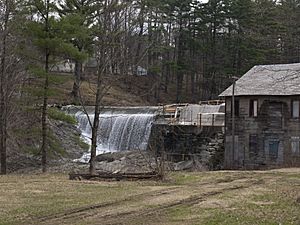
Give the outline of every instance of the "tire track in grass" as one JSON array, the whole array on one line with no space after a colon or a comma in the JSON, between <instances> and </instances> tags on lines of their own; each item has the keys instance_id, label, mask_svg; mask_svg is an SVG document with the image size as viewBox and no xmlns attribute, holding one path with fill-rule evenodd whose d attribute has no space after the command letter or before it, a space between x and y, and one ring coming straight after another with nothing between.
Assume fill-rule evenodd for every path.
<instances>
[{"instance_id":1,"label":"tire track in grass","mask_svg":"<svg viewBox=\"0 0 300 225\"><path fill-rule=\"evenodd\" d=\"M31 224L62 224L69 220L73 220L81 221L79 220L91 217L96 217L97 219L101 219L101 224L120 224L119 220L121 221L127 218L137 217L142 216L146 216L160 212L168 209L174 207L181 205L189 205L196 204L202 201L204 201L209 197L220 194L224 192L229 191L246 188L252 185L256 185L260 184L259 180L254 180L252 179L248 180L247 184L238 186L233 184L233 182L242 179L238 177L234 179L229 182L228 181L220 182L220 181L208 183L200 183L189 186L189 185L178 186L166 188L162 190L157 191L151 191L138 194L127 197L121 200L91 205L85 207L81 207L70 210L60 213L50 215L31 220ZM110 207L116 206L122 206L120 205L132 202L143 202L149 199L153 199L153 197L157 197L165 195L172 195L186 187L193 188L197 189L201 187L203 189L216 188L216 184L217 185L221 183L230 183L231 187L223 188L214 191L206 192L202 194L198 195L191 195L188 197L180 200L174 201L168 203L162 204L157 207L149 209L150 208L142 209L132 209L128 211L120 212L116 211L109 214L103 215L102 211L99 212L100 209L106 209ZM114 223L115 220L118 220L118 222Z\"/></svg>"},{"instance_id":2,"label":"tire track in grass","mask_svg":"<svg viewBox=\"0 0 300 225\"><path fill-rule=\"evenodd\" d=\"M108 207L119 205L126 202L130 202L130 201L139 199L145 196L151 197L154 196L164 195L172 192L179 188L180 187L171 187L173 188L169 188L158 191L157 190L153 191L146 192L134 195L132 195L123 199L110 202L101 203L99 204L95 204L83 207L81 207L65 211L64 212L50 215L37 218L37 221L31 221L34 223L38 222L42 223L50 220L62 218L89 211L103 208Z\"/></svg>"},{"instance_id":3,"label":"tire track in grass","mask_svg":"<svg viewBox=\"0 0 300 225\"><path fill-rule=\"evenodd\" d=\"M134 211L124 212L116 214L108 215L98 217L96 218L101 219L101 225L115 225L128 224L125 222L132 222L133 217L134 218L138 218L150 216L154 214L162 214L163 212L175 207L180 206L191 206L197 204L206 200L207 198L221 194L227 191L231 191L241 189L247 188L250 186L236 186L234 187L226 188L215 191L207 192L199 196L200 195L193 195L187 198L180 200L161 205L153 209L136 210Z\"/></svg>"}]
</instances>

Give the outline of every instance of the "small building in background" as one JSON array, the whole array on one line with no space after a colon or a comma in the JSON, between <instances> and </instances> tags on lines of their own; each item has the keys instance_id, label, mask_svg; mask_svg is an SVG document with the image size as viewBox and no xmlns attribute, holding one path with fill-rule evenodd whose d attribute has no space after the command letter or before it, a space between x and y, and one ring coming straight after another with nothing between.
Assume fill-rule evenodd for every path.
<instances>
[{"instance_id":1,"label":"small building in background","mask_svg":"<svg viewBox=\"0 0 300 225\"><path fill-rule=\"evenodd\" d=\"M138 66L137 69L136 74L139 76L147 76L148 74L148 73L147 69L144 68L140 66Z\"/></svg>"},{"instance_id":2,"label":"small building in background","mask_svg":"<svg viewBox=\"0 0 300 225\"><path fill-rule=\"evenodd\" d=\"M83 67L84 76L87 77L92 75L96 75L97 73L98 66L97 59L94 57L89 58L84 64Z\"/></svg>"},{"instance_id":3,"label":"small building in background","mask_svg":"<svg viewBox=\"0 0 300 225\"><path fill-rule=\"evenodd\" d=\"M235 87L235 100L234 109L232 109L232 85L219 96L225 98L226 105L225 114L225 166L228 168L253 168L287 166L300 166L300 107L300 63L294 64L266 65L255 66L237 81ZM232 113L235 113L234 146L234 150L232 147L232 130Z\"/></svg>"},{"instance_id":4,"label":"small building in background","mask_svg":"<svg viewBox=\"0 0 300 225\"><path fill-rule=\"evenodd\" d=\"M75 63L71 60L67 59L65 60L60 62L55 64L56 65L52 65L50 69L51 72L60 73L74 73L75 69Z\"/></svg>"}]
</instances>

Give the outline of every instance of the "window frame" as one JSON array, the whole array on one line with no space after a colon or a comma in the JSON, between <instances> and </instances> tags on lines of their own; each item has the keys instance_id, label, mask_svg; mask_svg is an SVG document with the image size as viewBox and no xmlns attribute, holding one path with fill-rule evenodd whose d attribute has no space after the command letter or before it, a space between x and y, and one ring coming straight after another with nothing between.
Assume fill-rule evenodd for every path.
<instances>
[{"instance_id":1,"label":"window frame","mask_svg":"<svg viewBox=\"0 0 300 225\"><path fill-rule=\"evenodd\" d=\"M298 99L292 99L291 102L291 118L294 119L299 119L300 117L300 100ZM296 102L298 102L298 115L295 116L294 113L294 107L295 109L294 104Z\"/></svg>"},{"instance_id":2,"label":"window frame","mask_svg":"<svg viewBox=\"0 0 300 225\"><path fill-rule=\"evenodd\" d=\"M249 117L254 117L254 118L258 117L258 99L250 99L249 104ZM256 102L256 108L254 104L254 103ZM256 109L256 116L255 113L255 107Z\"/></svg>"},{"instance_id":3,"label":"window frame","mask_svg":"<svg viewBox=\"0 0 300 225\"><path fill-rule=\"evenodd\" d=\"M279 150L280 140L278 139L272 139L268 141L270 142L268 144L269 148L269 158L273 160L277 160L279 156ZM272 147L277 147L273 149Z\"/></svg>"},{"instance_id":4,"label":"window frame","mask_svg":"<svg viewBox=\"0 0 300 225\"><path fill-rule=\"evenodd\" d=\"M233 112L234 112L235 117L239 117L240 115L240 101L239 99L235 99L234 102L234 110L233 108L232 101L231 104L231 116Z\"/></svg>"},{"instance_id":5,"label":"window frame","mask_svg":"<svg viewBox=\"0 0 300 225\"><path fill-rule=\"evenodd\" d=\"M258 135L256 134L249 134L249 158L255 158L258 154L259 152L258 147L259 149L259 144Z\"/></svg>"},{"instance_id":6,"label":"window frame","mask_svg":"<svg viewBox=\"0 0 300 225\"><path fill-rule=\"evenodd\" d=\"M292 136L291 139L290 143L291 145L291 151L292 155L296 156L300 156L300 137L298 136Z\"/></svg>"}]
</instances>

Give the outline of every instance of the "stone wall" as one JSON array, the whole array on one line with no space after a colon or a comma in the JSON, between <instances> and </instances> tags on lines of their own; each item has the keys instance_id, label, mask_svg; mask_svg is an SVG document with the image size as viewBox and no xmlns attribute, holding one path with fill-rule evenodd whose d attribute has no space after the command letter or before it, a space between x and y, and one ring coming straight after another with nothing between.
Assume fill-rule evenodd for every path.
<instances>
[{"instance_id":1,"label":"stone wall","mask_svg":"<svg viewBox=\"0 0 300 225\"><path fill-rule=\"evenodd\" d=\"M198 170L210 170L223 168L224 154L224 135L219 128L208 127L202 128L194 126L184 126L162 125L155 125L152 129L148 150L154 152L159 155L164 152L167 161L178 163L185 161L192 161L192 168Z\"/></svg>"}]
</instances>

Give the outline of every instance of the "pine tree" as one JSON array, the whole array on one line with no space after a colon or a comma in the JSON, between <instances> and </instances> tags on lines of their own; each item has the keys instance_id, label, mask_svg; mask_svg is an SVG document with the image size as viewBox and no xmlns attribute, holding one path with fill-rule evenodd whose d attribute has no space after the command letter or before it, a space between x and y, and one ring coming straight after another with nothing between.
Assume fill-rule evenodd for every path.
<instances>
[{"instance_id":1,"label":"pine tree","mask_svg":"<svg viewBox=\"0 0 300 225\"><path fill-rule=\"evenodd\" d=\"M280 33L280 42L282 54L282 63L291 63L300 62L300 5L300 0L280 0L278 7L278 19L282 29Z\"/></svg>"},{"instance_id":2,"label":"pine tree","mask_svg":"<svg viewBox=\"0 0 300 225\"><path fill-rule=\"evenodd\" d=\"M27 22L26 32L32 43L32 48L36 50L38 55L35 59L38 60L38 64L32 65L32 72L44 79L43 88L43 99L41 112L42 144L41 142L42 170L45 173L47 169L47 146L48 142L47 110L48 106L49 84L51 76L50 69L50 65L54 64L59 56L74 58L81 61L84 57L69 41L70 36L68 34L68 30L62 30L67 26L65 20L59 20L55 17L56 13L56 6L54 1L48 0L44 1L40 0L30 0L27 5L27 9L31 9L30 13L34 15L33 19Z\"/></svg>"},{"instance_id":3,"label":"pine tree","mask_svg":"<svg viewBox=\"0 0 300 225\"><path fill-rule=\"evenodd\" d=\"M69 41L77 48L79 52L85 53L86 52L90 54L92 53L92 40L93 36L91 27L94 21L96 6L97 8L97 1L93 0L65 0L59 3L58 11L62 19L65 23L64 29L66 30L68 34L71 38ZM75 64L74 81L73 87L72 94L74 98L75 102L78 102L80 82L82 78L83 67L83 63L79 60L75 60Z\"/></svg>"}]
</instances>

